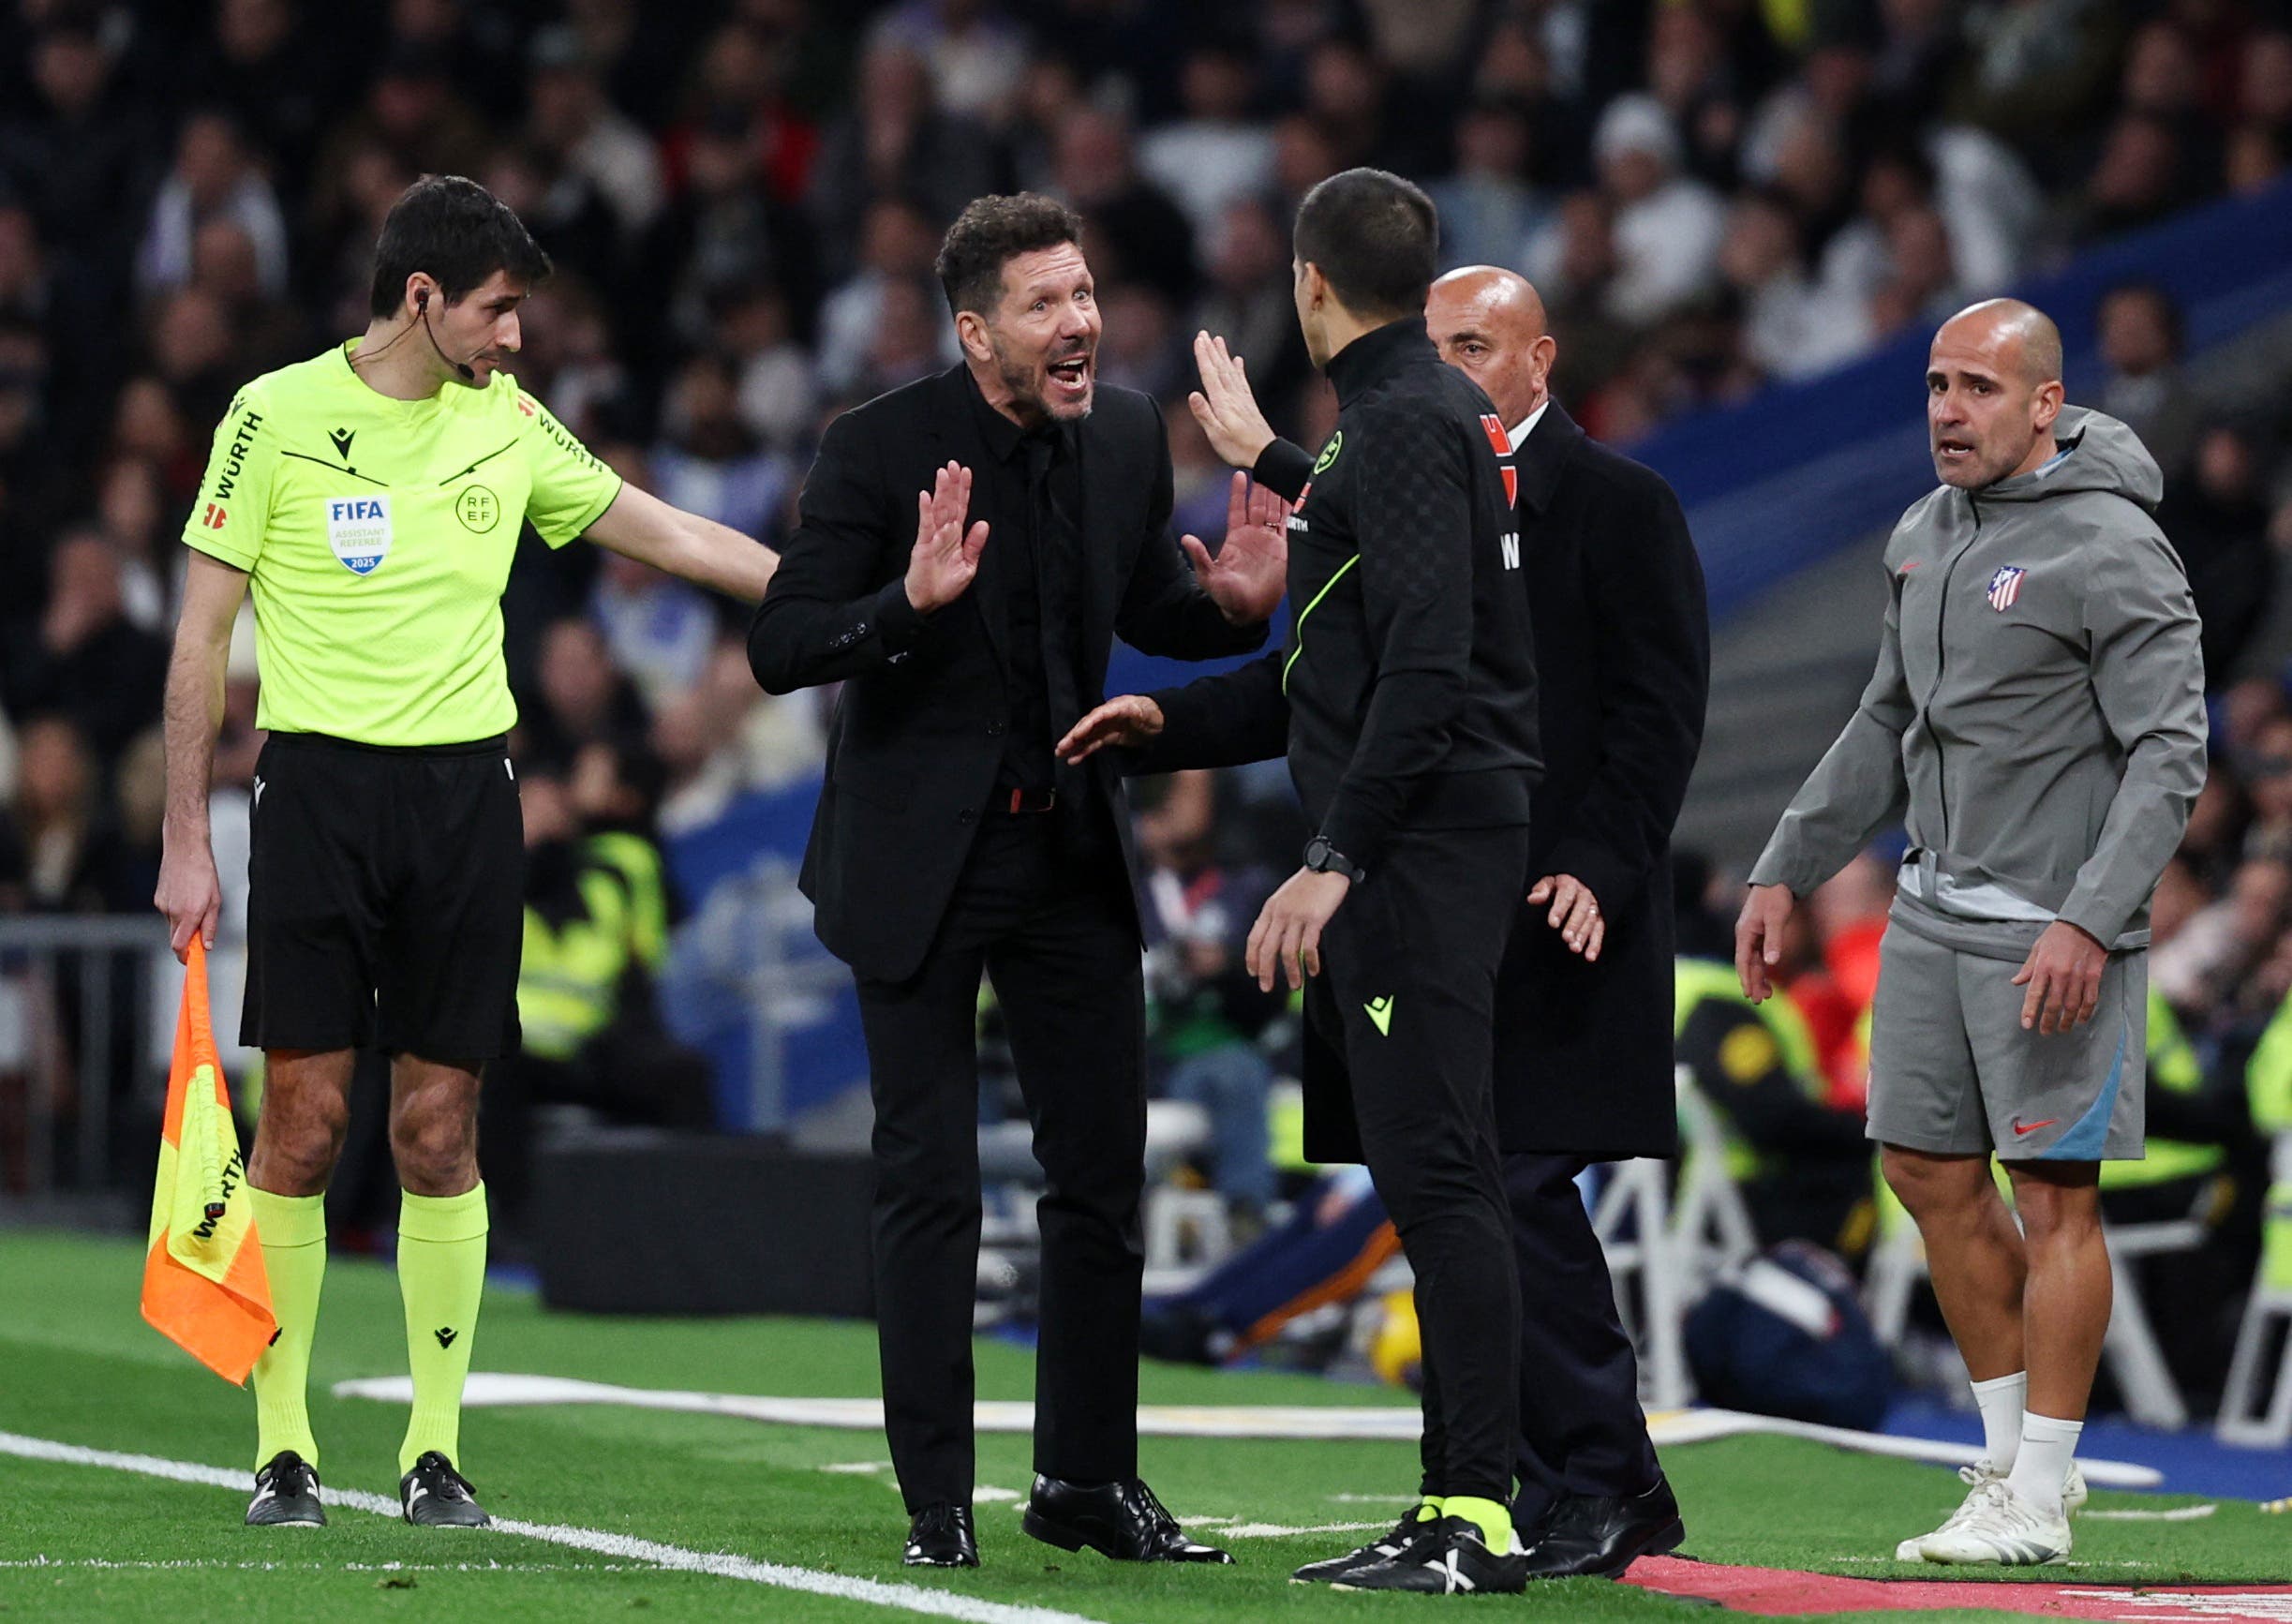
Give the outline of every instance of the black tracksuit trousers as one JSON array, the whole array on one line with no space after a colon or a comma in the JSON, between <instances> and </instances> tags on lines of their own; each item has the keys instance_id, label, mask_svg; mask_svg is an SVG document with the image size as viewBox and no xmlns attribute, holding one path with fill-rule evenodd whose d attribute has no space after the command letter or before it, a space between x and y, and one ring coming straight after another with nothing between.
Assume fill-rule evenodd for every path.
<instances>
[{"instance_id":1,"label":"black tracksuit trousers","mask_svg":"<svg viewBox=\"0 0 2292 1624\"><path fill-rule=\"evenodd\" d=\"M1308 1017L1345 1055L1365 1160L1414 1271L1423 1353L1423 1493L1509 1500L1517 1435L1520 1297L1495 1125L1491 1065L1496 974L1526 880L1528 830L1519 827L1409 830L1390 839L1374 872L1354 887L1322 935L1322 975L1309 983Z\"/></svg>"}]
</instances>

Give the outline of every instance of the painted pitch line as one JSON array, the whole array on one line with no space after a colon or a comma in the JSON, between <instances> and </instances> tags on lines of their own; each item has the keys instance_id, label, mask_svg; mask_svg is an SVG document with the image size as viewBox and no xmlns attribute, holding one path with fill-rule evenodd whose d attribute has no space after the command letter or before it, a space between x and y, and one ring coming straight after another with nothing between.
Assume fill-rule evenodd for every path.
<instances>
[{"instance_id":1,"label":"painted pitch line","mask_svg":"<svg viewBox=\"0 0 2292 1624\"><path fill-rule=\"evenodd\" d=\"M913 1586L882 1582L753 1560L723 1553L707 1553L607 1531L495 1517L493 1530L600 1555L643 1562L665 1570L697 1572L975 1624L1098 1624L1082 1616L1030 1605L1001 1602ZM107 1451L0 1431L0 1453L36 1461L102 1467L171 1481L246 1491L251 1474L143 1454ZM322 1489L324 1502L397 1519L401 1510L394 1499L359 1490Z\"/></svg>"},{"instance_id":2,"label":"painted pitch line","mask_svg":"<svg viewBox=\"0 0 2292 1624\"><path fill-rule=\"evenodd\" d=\"M647 1573L656 1571L648 1564L630 1562L534 1563L492 1561L450 1563L277 1561L198 1558L120 1560L101 1558L57 1558L41 1556L30 1558L0 1559L0 1571L83 1569L112 1571L228 1570L252 1572L619 1572Z\"/></svg>"}]
</instances>

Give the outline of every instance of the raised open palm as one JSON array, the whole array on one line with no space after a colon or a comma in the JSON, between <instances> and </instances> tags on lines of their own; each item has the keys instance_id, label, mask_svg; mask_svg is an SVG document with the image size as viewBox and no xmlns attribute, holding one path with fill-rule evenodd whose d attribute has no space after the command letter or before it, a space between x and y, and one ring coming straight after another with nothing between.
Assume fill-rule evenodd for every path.
<instances>
[{"instance_id":1,"label":"raised open palm","mask_svg":"<svg viewBox=\"0 0 2292 1624\"><path fill-rule=\"evenodd\" d=\"M1269 618L1286 588L1287 524L1292 507L1269 489L1253 484L1244 473L1235 472L1230 485L1226 540L1214 556L1198 538L1188 534L1181 539L1201 583L1229 620L1237 624L1253 624Z\"/></svg>"}]
</instances>

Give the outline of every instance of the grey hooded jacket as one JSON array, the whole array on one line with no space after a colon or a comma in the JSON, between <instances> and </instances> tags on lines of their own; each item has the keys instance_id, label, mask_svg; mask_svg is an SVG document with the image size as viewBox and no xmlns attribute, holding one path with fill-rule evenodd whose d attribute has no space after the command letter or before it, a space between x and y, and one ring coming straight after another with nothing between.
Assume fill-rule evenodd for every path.
<instances>
[{"instance_id":1,"label":"grey hooded jacket","mask_svg":"<svg viewBox=\"0 0 2292 1624\"><path fill-rule=\"evenodd\" d=\"M1923 935L1980 954L2019 960L2056 916L2117 950L2146 946L2149 901L2205 779L2206 722L2198 620L2181 564L2150 515L2163 491L2159 468L2127 426L2099 412L2064 408L2055 428L2061 454L2040 469L1972 492L1942 485L1906 511L1884 550L1891 589L1876 670L1853 716L1785 812L1751 874L1752 884L1783 884L1803 898L1903 812L1911 846L1892 917Z\"/></svg>"}]
</instances>

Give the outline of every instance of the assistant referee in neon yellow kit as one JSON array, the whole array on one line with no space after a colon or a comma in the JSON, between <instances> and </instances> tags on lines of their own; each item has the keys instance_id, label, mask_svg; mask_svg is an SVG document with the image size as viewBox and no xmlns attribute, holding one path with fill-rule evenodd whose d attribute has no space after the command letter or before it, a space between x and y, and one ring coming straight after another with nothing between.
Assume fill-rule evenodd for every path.
<instances>
[{"instance_id":1,"label":"assistant referee in neon yellow kit","mask_svg":"<svg viewBox=\"0 0 2292 1624\"><path fill-rule=\"evenodd\" d=\"M323 1194L342 1144L354 1049L376 1045L393 1053L390 1140L403 1190L398 1261L415 1397L401 1453L400 1506L410 1524L474 1526L488 1520L457 1470L459 1408L482 1289L488 1220L476 1155L477 1098L484 1064L516 1048L523 859L518 795L504 739L516 716L503 661L500 599L525 522L555 548L579 536L750 603L762 598L775 557L750 538L627 486L500 367L519 348L519 306L550 264L513 211L468 179L432 175L410 186L387 215L377 247L366 335L246 384L224 418L185 538L192 552L166 696L167 809L158 905L181 957L196 930L211 944L220 899L206 812L231 625L252 584L265 743L255 776L244 1043L265 1050L267 1076L248 1177L280 1333L254 1371L260 1436L250 1525L323 1524L305 1391L325 1260Z\"/></svg>"}]
</instances>

